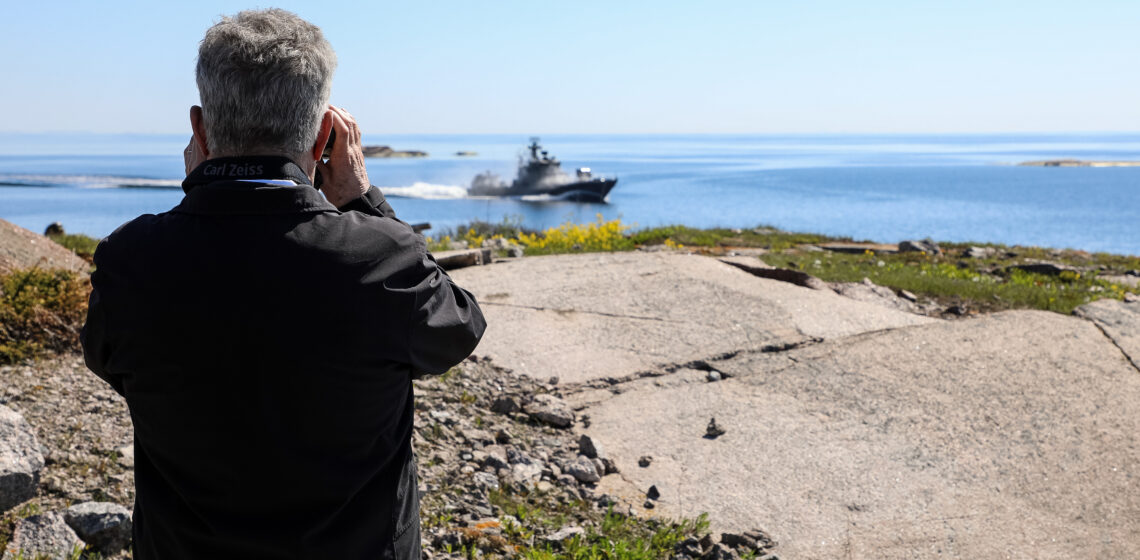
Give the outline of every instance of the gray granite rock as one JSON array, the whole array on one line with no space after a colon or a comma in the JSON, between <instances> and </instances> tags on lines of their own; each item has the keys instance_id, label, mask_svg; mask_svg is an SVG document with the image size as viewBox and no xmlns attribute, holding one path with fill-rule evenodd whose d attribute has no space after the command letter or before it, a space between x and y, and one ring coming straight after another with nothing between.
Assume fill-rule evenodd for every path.
<instances>
[{"instance_id":1,"label":"gray granite rock","mask_svg":"<svg viewBox=\"0 0 1140 560\"><path fill-rule=\"evenodd\" d=\"M535 396L533 400L524 406L524 410L528 415L537 420L555 427L568 428L574 423L574 412L568 404L561 399L549 394L540 394Z\"/></svg>"},{"instance_id":2,"label":"gray granite rock","mask_svg":"<svg viewBox=\"0 0 1140 560\"><path fill-rule=\"evenodd\" d=\"M575 526L568 527L565 527L553 533L543 537L543 541L555 545L561 545L570 539L576 536L580 537L585 535L585 531L583 528Z\"/></svg>"},{"instance_id":3,"label":"gray granite rock","mask_svg":"<svg viewBox=\"0 0 1140 560\"><path fill-rule=\"evenodd\" d=\"M511 396L503 396L495 399L491 406L491 411L502 414L510 414L522 410L516 398Z\"/></svg>"},{"instance_id":4,"label":"gray granite rock","mask_svg":"<svg viewBox=\"0 0 1140 560\"><path fill-rule=\"evenodd\" d=\"M38 443L31 427L20 414L4 405L0 405L0 512L6 511L16 505L33 497L39 482L40 473L44 466L44 460Z\"/></svg>"},{"instance_id":5,"label":"gray granite rock","mask_svg":"<svg viewBox=\"0 0 1140 560\"><path fill-rule=\"evenodd\" d=\"M21 553L23 558L31 558L51 560L66 560L74 550L84 548L84 543L68 525L61 514L53 511L45 514L28 517L17 522L13 535L6 549L3 560L15 560Z\"/></svg>"},{"instance_id":6,"label":"gray granite rock","mask_svg":"<svg viewBox=\"0 0 1140 560\"><path fill-rule=\"evenodd\" d=\"M513 484L528 487L540 478L543 470L543 465L536 463L519 463L511 466L510 473L510 479Z\"/></svg>"},{"instance_id":7,"label":"gray granite rock","mask_svg":"<svg viewBox=\"0 0 1140 560\"><path fill-rule=\"evenodd\" d=\"M80 538L99 552L105 554L112 554L124 549L130 544L132 533L132 513L121 505L105 502L87 502L72 506L63 513L66 523Z\"/></svg>"},{"instance_id":8,"label":"gray granite rock","mask_svg":"<svg viewBox=\"0 0 1140 560\"><path fill-rule=\"evenodd\" d=\"M591 459L598 458L602 458L606 457L604 450L600 444L588 435L584 434L580 436L578 443L580 453Z\"/></svg>"},{"instance_id":9,"label":"gray granite rock","mask_svg":"<svg viewBox=\"0 0 1140 560\"><path fill-rule=\"evenodd\" d=\"M928 239L923 240L911 240L903 241L898 244L898 248L899 252L923 252L929 255L940 255L942 252L941 248L934 242Z\"/></svg>"},{"instance_id":10,"label":"gray granite rock","mask_svg":"<svg viewBox=\"0 0 1140 560\"><path fill-rule=\"evenodd\" d=\"M582 483L593 483L600 480L600 475L597 471L595 466L591 460L583 455L579 455L575 460L567 463L563 466L563 471Z\"/></svg>"},{"instance_id":11,"label":"gray granite rock","mask_svg":"<svg viewBox=\"0 0 1140 560\"><path fill-rule=\"evenodd\" d=\"M485 472L477 472L473 474L473 480L478 487L484 490L498 490L500 487L499 478L492 474Z\"/></svg>"}]
</instances>

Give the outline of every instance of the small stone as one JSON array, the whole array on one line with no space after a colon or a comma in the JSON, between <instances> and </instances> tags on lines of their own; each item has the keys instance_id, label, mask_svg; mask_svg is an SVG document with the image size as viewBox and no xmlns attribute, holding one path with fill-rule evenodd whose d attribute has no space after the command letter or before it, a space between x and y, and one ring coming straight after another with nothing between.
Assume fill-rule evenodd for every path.
<instances>
[{"instance_id":1,"label":"small stone","mask_svg":"<svg viewBox=\"0 0 1140 560\"><path fill-rule=\"evenodd\" d=\"M917 302L917 296L913 293L906 290L900 290L899 296L908 301L913 302L911 303Z\"/></svg>"},{"instance_id":2,"label":"small stone","mask_svg":"<svg viewBox=\"0 0 1140 560\"><path fill-rule=\"evenodd\" d=\"M513 397L508 396L496 398L491 405L491 411L502 414L509 414L517 412L521 410L518 400Z\"/></svg>"},{"instance_id":3,"label":"small stone","mask_svg":"<svg viewBox=\"0 0 1140 560\"><path fill-rule=\"evenodd\" d=\"M726 430L720 426L716 423L715 418L711 418L706 428L706 433L705 437L708 439L715 439L722 435L726 434Z\"/></svg>"},{"instance_id":4,"label":"small stone","mask_svg":"<svg viewBox=\"0 0 1140 560\"><path fill-rule=\"evenodd\" d=\"M715 370L712 370L707 373L706 378L708 382L716 382L721 380L722 376L720 372Z\"/></svg>"},{"instance_id":5,"label":"small stone","mask_svg":"<svg viewBox=\"0 0 1140 560\"><path fill-rule=\"evenodd\" d=\"M598 442L586 434L582 434L579 438L578 444L580 453L591 459L605 457L606 455Z\"/></svg>"},{"instance_id":6,"label":"small stone","mask_svg":"<svg viewBox=\"0 0 1140 560\"><path fill-rule=\"evenodd\" d=\"M600 480L600 476L591 460L583 455L579 455L577 459L568 463L563 466L563 471L570 475L579 482L588 483L593 483Z\"/></svg>"},{"instance_id":7,"label":"small stone","mask_svg":"<svg viewBox=\"0 0 1140 560\"><path fill-rule=\"evenodd\" d=\"M497 469L509 467L509 463L506 450L500 445L485 446L483 452L487 455L483 462L483 466L488 466Z\"/></svg>"},{"instance_id":8,"label":"small stone","mask_svg":"<svg viewBox=\"0 0 1140 560\"><path fill-rule=\"evenodd\" d=\"M560 546L567 541L576 536L581 537L585 535L585 531L583 528L575 526L568 527L565 527L557 531L542 538L545 542L553 545Z\"/></svg>"},{"instance_id":9,"label":"small stone","mask_svg":"<svg viewBox=\"0 0 1140 560\"><path fill-rule=\"evenodd\" d=\"M733 550L720 543L716 543L701 557L705 560L736 560L739 558Z\"/></svg>"},{"instance_id":10,"label":"small stone","mask_svg":"<svg viewBox=\"0 0 1140 560\"><path fill-rule=\"evenodd\" d=\"M694 537L689 537L675 545L674 550L675 553L689 558L697 558L701 556L703 552L699 540Z\"/></svg>"},{"instance_id":11,"label":"small stone","mask_svg":"<svg viewBox=\"0 0 1140 560\"><path fill-rule=\"evenodd\" d=\"M474 483L481 489L485 491L496 490L500 488L499 478L492 474L484 472L476 472L473 476Z\"/></svg>"},{"instance_id":12,"label":"small stone","mask_svg":"<svg viewBox=\"0 0 1140 560\"><path fill-rule=\"evenodd\" d=\"M646 509L653 509L655 508L655 504L653 500L649 499L647 499L643 504L643 508Z\"/></svg>"},{"instance_id":13,"label":"small stone","mask_svg":"<svg viewBox=\"0 0 1140 560\"><path fill-rule=\"evenodd\" d=\"M495 435L495 439L496 443L501 444L507 444L511 442L512 438L511 433L501 429L496 431Z\"/></svg>"},{"instance_id":14,"label":"small stone","mask_svg":"<svg viewBox=\"0 0 1140 560\"><path fill-rule=\"evenodd\" d=\"M647 498L653 500L658 500L661 495L659 490L656 485L651 485L646 494Z\"/></svg>"},{"instance_id":15,"label":"small stone","mask_svg":"<svg viewBox=\"0 0 1140 560\"><path fill-rule=\"evenodd\" d=\"M621 473L616 463L611 459L607 457L601 459L604 467L604 474L614 474Z\"/></svg>"},{"instance_id":16,"label":"small stone","mask_svg":"<svg viewBox=\"0 0 1140 560\"><path fill-rule=\"evenodd\" d=\"M31 516L17 522L14 532L7 548L14 551L21 551L24 558L30 558L54 560L66 560L76 548L84 548L84 543L68 525L61 514L53 511L44 514ZM6 553L3 559L8 560L17 557Z\"/></svg>"},{"instance_id":17,"label":"small stone","mask_svg":"<svg viewBox=\"0 0 1140 560\"><path fill-rule=\"evenodd\" d=\"M569 428L574 422L574 412L568 404L561 399L549 394L540 394L535 396L533 400L525 405L523 409L529 416L539 421L558 428Z\"/></svg>"},{"instance_id":18,"label":"small stone","mask_svg":"<svg viewBox=\"0 0 1140 560\"><path fill-rule=\"evenodd\" d=\"M653 456L641 456L638 461L639 467L645 468L650 466L653 460Z\"/></svg>"},{"instance_id":19,"label":"small stone","mask_svg":"<svg viewBox=\"0 0 1140 560\"><path fill-rule=\"evenodd\" d=\"M125 468L133 468L135 456L134 453L134 447L132 443L127 445L123 446L116 449L116 455L118 456L117 463Z\"/></svg>"},{"instance_id":20,"label":"small stone","mask_svg":"<svg viewBox=\"0 0 1140 560\"><path fill-rule=\"evenodd\" d=\"M105 502L86 502L69 507L63 514L65 521L82 540L104 555L114 554L124 549L130 544L132 536L132 519L131 512L121 505Z\"/></svg>"},{"instance_id":21,"label":"small stone","mask_svg":"<svg viewBox=\"0 0 1140 560\"><path fill-rule=\"evenodd\" d=\"M552 386L557 385L560 381L559 377L555 376L551 376L548 380L548 384Z\"/></svg>"},{"instance_id":22,"label":"small stone","mask_svg":"<svg viewBox=\"0 0 1140 560\"><path fill-rule=\"evenodd\" d=\"M729 547L737 549L744 549L749 551L757 549L760 546L757 540L745 534L727 533L722 533L721 538L721 543Z\"/></svg>"},{"instance_id":23,"label":"small stone","mask_svg":"<svg viewBox=\"0 0 1140 560\"><path fill-rule=\"evenodd\" d=\"M543 468L541 464L534 463L532 464L519 463L511 466L510 477L512 484L528 487L540 478Z\"/></svg>"},{"instance_id":24,"label":"small stone","mask_svg":"<svg viewBox=\"0 0 1140 560\"><path fill-rule=\"evenodd\" d=\"M1140 297L1135 294L1131 292L1127 292L1124 294L1123 301L1126 303L1135 303L1140 302Z\"/></svg>"},{"instance_id":25,"label":"small stone","mask_svg":"<svg viewBox=\"0 0 1140 560\"><path fill-rule=\"evenodd\" d=\"M593 464L594 464L596 472L601 476L606 474L606 468L605 464L602 460L598 458L590 459Z\"/></svg>"}]
</instances>

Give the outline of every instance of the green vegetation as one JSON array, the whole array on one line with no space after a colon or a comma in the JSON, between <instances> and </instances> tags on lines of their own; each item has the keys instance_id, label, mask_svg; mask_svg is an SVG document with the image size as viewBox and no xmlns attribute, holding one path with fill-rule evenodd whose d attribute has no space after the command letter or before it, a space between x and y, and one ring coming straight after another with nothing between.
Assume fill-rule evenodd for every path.
<instances>
[{"instance_id":1,"label":"green vegetation","mask_svg":"<svg viewBox=\"0 0 1140 560\"><path fill-rule=\"evenodd\" d=\"M1122 299L1127 287L1100 279L1095 273L1065 272L1055 276L1006 268L1024 261L1020 258L961 260L946 256L935 256L918 253L881 254L867 253L859 255L824 252L786 252L766 255L762 259L772 266L798 269L826 281L843 282L858 282L866 278L877 284L897 290L906 290L945 305L962 305L981 311L992 311L1008 309L1040 309L1070 314L1075 307L1102 297Z\"/></svg>"},{"instance_id":2,"label":"green vegetation","mask_svg":"<svg viewBox=\"0 0 1140 560\"><path fill-rule=\"evenodd\" d=\"M760 227L750 230L717 228L709 229L700 229L674 225L640 230L632 233L629 237L635 246L663 244L703 248L734 247L744 247L763 248L776 251L788 249L803 244L814 244L832 241L849 241L849 239L830 238L822 235L785 232L765 227Z\"/></svg>"},{"instance_id":3,"label":"green vegetation","mask_svg":"<svg viewBox=\"0 0 1140 560\"><path fill-rule=\"evenodd\" d=\"M1140 269L1140 257L981 243L943 243L943 255L929 255L919 252L854 254L820 251L812 246L853 240L816 234L787 232L763 226L752 229L694 228L679 225L636 229L617 220L606 221L599 215L595 222L584 224L569 223L542 231L524 231L518 218L497 224L478 222L458 228L457 235L477 247L484 239L500 237L524 247L527 256L587 252L625 251L655 245L713 255L741 249L762 250L762 260L773 266L797 269L829 282L858 282L864 279L897 290L905 290L943 306L958 305L972 310L1037 309L1066 313L1087 302L1106 297L1122 299L1125 293L1136 289L1102 278ZM1037 262L1049 262L1074 268L1056 275L1027 272L1010 267ZM994 254L983 258L965 258L964 253L971 247L990 248Z\"/></svg>"},{"instance_id":4,"label":"green vegetation","mask_svg":"<svg viewBox=\"0 0 1140 560\"><path fill-rule=\"evenodd\" d=\"M79 256L91 263L96 248L100 240L81 234L48 234L48 238L62 246L73 251Z\"/></svg>"},{"instance_id":5,"label":"green vegetation","mask_svg":"<svg viewBox=\"0 0 1140 560\"><path fill-rule=\"evenodd\" d=\"M494 558L515 557L530 560L574 559L579 560L652 560L672 557L676 544L689 537L701 538L708 530L708 520L703 515L696 519L677 522L624 516L611 510L604 511L593 508L586 501L561 499L557 492L548 493L533 489L506 487L489 493L489 501L503 512L500 521L485 522L475 526L454 529L460 542L444 552L457 553L467 558ZM542 537L570 525L582 527L585 532L558 543L543 542ZM428 513L432 506L424 504L425 527L447 527L453 519L449 515Z\"/></svg>"},{"instance_id":6,"label":"green vegetation","mask_svg":"<svg viewBox=\"0 0 1140 560\"><path fill-rule=\"evenodd\" d=\"M52 352L78 349L78 333L85 319L90 286L86 278L69 270L31 268L0 275L0 364L17 363L42 356Z\"/></svg>"}]
</instances>

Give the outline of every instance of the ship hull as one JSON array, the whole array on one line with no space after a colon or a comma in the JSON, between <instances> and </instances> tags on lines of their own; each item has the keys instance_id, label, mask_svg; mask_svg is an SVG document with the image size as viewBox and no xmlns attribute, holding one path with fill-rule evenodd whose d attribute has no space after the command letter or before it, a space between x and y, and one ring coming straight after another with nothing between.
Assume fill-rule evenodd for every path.
<instances>
[{"instance_id":1,"label":"ship hull","mask_svg":"<svg viewBox=\"0 0 1140 560\"><path fill-rule=\"evenodd\" d=\"M496 186L484 187L472 187L469 191L469 196L532 198L538 200L566 200L580 202L605 202L608 194L616 184L617 179L591 179L593 180L572 182L557 185L541 187Z\"/></svg>"}]
</instances>

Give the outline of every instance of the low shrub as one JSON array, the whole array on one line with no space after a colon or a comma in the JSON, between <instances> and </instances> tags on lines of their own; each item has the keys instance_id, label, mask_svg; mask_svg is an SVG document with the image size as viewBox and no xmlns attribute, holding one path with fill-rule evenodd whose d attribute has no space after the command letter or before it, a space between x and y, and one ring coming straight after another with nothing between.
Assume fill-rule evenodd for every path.
<instances>
[{"instance_id":1,"label":"low shrub","mask_svg":"<svg viewBox=\"0 0 1140 560\"><path fill-rule=\"evenodd\" d=\"M79 333L86 316L90 285L86 277L70 270L29 268L0 275L0 364L20 363L53 352L79 349Z\"/></svg>"}]
</instances>

